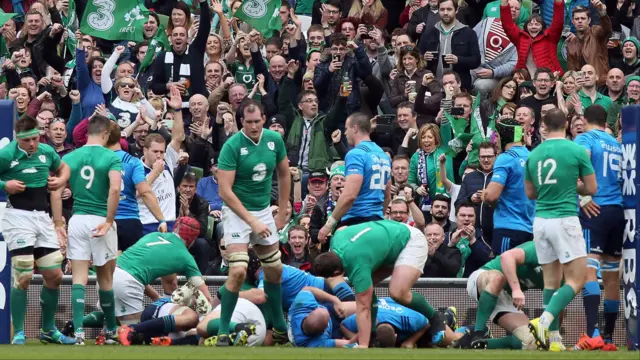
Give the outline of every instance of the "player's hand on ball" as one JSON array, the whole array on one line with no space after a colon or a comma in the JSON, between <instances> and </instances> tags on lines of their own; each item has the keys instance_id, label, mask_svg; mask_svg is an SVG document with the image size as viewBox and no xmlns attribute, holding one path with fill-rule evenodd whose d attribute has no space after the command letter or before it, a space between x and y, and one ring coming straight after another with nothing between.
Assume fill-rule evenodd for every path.
<instances>
[{"instance_id":1,"label":"player's hand on ball","mask_svg":"<svg viewBox=\"0 0 640 360\"><path fill-rule=\"evenodd\" d=\"M11 195L19 193L24 192L26 188L25 184L21 181L15 180L11 180L6 182L5 187L5 191Z\"/></svg>"},{"instance_id":2,"label":"player's hand on ball","mask_svg":"<svg viewBox=\"0 0 640 360\"><path fill-rule=\"evenodd\" d=\"M100 237L105 236L108 232L112 225L111 223L105 222L100 225L93 230L93 237Z\"/></svg>"},{"instance_id":3,"label":"player's hand on ball","mask_svg":"<svg viewBox=\"0 0 640 360\"><path fill-rule=\"evenodd\" d=\"M522 291L520 290L514 290L512 291L512 295L513 305L519 310L523 308L525 304L525 297Z\"/></svg>"},{"instance_id":4,"label":"player's hand on ball","mask_svg":"<svg viewBox=\"0 0 640 360\"><path fill-rule=\"evenodd\" d=\"M261 238L265 239L268 238L271 234L271 232L268 226L259 220L258 219L254 219L250 224L253 233L258 234ZM276 224L278 224L278 220L276 217Z\"/></svg>"}]
</instances>

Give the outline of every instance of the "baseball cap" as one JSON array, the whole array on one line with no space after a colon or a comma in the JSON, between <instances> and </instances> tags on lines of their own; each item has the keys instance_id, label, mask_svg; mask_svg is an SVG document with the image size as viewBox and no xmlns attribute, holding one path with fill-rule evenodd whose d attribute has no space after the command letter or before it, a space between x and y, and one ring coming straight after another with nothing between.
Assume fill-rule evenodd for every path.
<instances>
[{"instance_id":1,"label":"baseball cap","mask_svg":"<svg viewBox=\"0 0 640 360\"><path fill-rule=\"evenodd\" d=\"M315 170L310 173L308 181L310 182L313 181L319 181L326 182L328 178L326 171L322 170Z\"/></svg>"},{"instance_id":2,"label":"baseball cap","mask_svg":"<svg viewBox=\"0 0 640 360\"><path fill-rule=\"evenodd\" d=\"M278 124L284 128L285 130L286 128L286 119L284 115L280 114L276 114L269 119L268 123L268 127L272 126L270 125Z\"/></svg>"},{"instance_id":3,"label":"baseball cap","mask_svg":"<svg viewBox=\"0 0 640 360\"><path fill-rule=\"evenodd\" d=\"M191 246L199 236L200 232L200 226L197 220L193 218L184 216L177 219L174 226L173 232L185 241L187 247Z\"/></svg>"}]
</instances>

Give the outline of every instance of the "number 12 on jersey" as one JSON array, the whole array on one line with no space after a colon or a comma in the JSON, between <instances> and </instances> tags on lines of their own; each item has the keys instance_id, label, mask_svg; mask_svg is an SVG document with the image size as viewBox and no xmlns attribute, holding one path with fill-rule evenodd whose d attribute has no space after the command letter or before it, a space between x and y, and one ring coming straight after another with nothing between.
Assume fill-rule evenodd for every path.
<instances>
[{"instance_id":1,"label":"number 12 on jersey","mask_svg":"<svg viewBox=\"0 0 640 360\"><path fill-rule=\"evenodd\" d=\"M386 181L385 181L390 174L391 170L388 165L374 164L372 166L373 173L370 180L370 190L385 190L386 185Z\"/></svg>"},{"instance_id":2,"label":"number 12 on jersey","mask_svg":"<svg viewBox=\"0 0 640 360\"><path fill-rule=\"evenodd\" d=\"M538 172L537 176L538 184L541 185L552 185L557 183L557 180L553 176L554 172L556 171L557 165L556 161L553 159L547 159L543 161L538 161L537 166L537 172ZM543 180L543 169L547 170L545 169L549 168L547 173Z\"/></svg>"}]
</instances>

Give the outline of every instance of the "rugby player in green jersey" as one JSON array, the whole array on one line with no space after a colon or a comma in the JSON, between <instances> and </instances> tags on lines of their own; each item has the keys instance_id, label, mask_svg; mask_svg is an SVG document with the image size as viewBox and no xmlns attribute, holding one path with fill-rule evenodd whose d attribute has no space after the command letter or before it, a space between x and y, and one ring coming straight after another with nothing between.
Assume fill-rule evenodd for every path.
<instances>
[{"instance_id":1,"label":"rugby player in green jersey","mask_svg":"<svg viewBox=\"0 0 640 360\"><path fill-rule=\"evenodd\" d=\"M358 347L368 347L372 330L375 326L378 302L374 292L374 285L390 276L389 294L395 301L422 314L429 319L434 328L432 342L437 346L445 340L445 327L443 319L419 293L410 290L420 276L428 256L428 247L426 237L420 230L398 222L387 220L380 220L346 227L338 230L331 240L331 251L320 255L315 259L314 274L327 278L345 273L355 290L356 295L358 338Z\"/></svg>"},{"instance_id":2,"label":"rugby player in green jersey","mask_svg":"<svg viewBox=\"0 0 640 360\"><path fill-rule=\"evenodd\" d=\"M543 289L544 285L541 266L538 262L534 242L527 242L498 256L471 274L468 279L467 290L470 297L478 303L478 311L476 316L474 336L470 346L477 349L484 348L494 349L501 348L526 349L537 349L535 334L535 329L529 325L529 319L521 310L525 304L525 299L523 291L530 289ZM491 320L503 328L510 335L499 339L483 339L487 329L487 320Z\"/></svg>"},{"instance_id":3,"label":"rugby player in green jersey","mask_svg":"<svg viewBox=\"0 0 640 360\"><path fill-rule=\"evenodd\" d=\"M542 119L547 129L547 139L530 153L525 166L525 190L529 199L536 199L536 212L533 229L537 256L543 270L544 279L543 302L546 307L540 319L536 334L541 343L546 346L547 333L552 323L557 320L559 315L584 286L587 268L586 255L586 247L580 222L578 216L578 195L590 196L596 193L597 183L589 155L581 146L567 139L565 132L567 125L566 115L560 110L552 108ZM562 341L550 333L548 340L552 343ZM560 286L564 275L565 284Z\"/></svg>"},{"instance_id":4,"label":"rugby player in green jersey","mask_svg":"<svg viewBox=\"0 0 640 360\"><path fill-rule=\"evenodd\" d=\"M122 163L118 155L105 147L109 138L111 120L99 114L94 114L88 123L88 137L86 145L67 154L64 159L71 169L69 184L74 198L73 214L69 222L69 242L67 257L71 260L72 274L72 310L77 345L84 345L84 329L79 325L83 322L85 306L85 287L88 280L88 273L91 260L97 269L97 280L99 287L99 299L105 318L105 328L104 333L107 344L117 344L117 326L115 314L114 294L112 288L113 275L117 251L117 235L114 220L120 196Z\"/></svg>"},{"instance_id":5,"label":"rugby player in green jersey","mask_svg":"<svg viewBox=\"0 0 640 360\"><path fill-rule=\"evenodd\" d=\"M230 346L229 325L238 297L239 290L245 278L249 256L246 254L251 243L262 263L265 275L265 292L267 296L267 306L273 316L273 338L276 343L287 342L287 328L282 309L282 291L281 287L282 265L277 231L286 225L286 212L280 211L274 220L270 206L271 191L273 175L277 168L278 180L278 204L281 209L287 209L290 193L290 172L284 142L280 134L263 128L266 119L261 104L249 99L244 105L241 116L242 129L225 142L219 156L218 171L219 194L224 202L222 209L222 221L229 265L229 274L227 280L220 290L222 304L217 346Z\"/></svg>"},{"instance_id":6,"label":"rugby player in green jersey","mask_svg":"<svg viewBox=\"0 0 640 360\"><path fill-rule=\"evenodd\" d=\"M2 234L10 252L13 278L10 294L10 304L14 333L12 345L25 345L24 325L27 308L27 294L35 263L43 276L44 282L40 296L40 302L42 310L42 324L40 338L42 342L74 344L75 340L62 335L55 327L55 315L59 297L59 287L62 277L61 265L63 258L60 249L66 245L66 233L63 221L53 223L49 214L48 190L62 189L69 177L69 167L60 158L53 148L46 144L39 143L38 121L26 115L15 122L16 139L8 144L0 150L0 188L8 194L7 206L1 225ZM54 213L62 214L62 199L51 194L51 208ZM50 176L50 172L54 172L56 176Z\"/></svg>"}]
</instances>

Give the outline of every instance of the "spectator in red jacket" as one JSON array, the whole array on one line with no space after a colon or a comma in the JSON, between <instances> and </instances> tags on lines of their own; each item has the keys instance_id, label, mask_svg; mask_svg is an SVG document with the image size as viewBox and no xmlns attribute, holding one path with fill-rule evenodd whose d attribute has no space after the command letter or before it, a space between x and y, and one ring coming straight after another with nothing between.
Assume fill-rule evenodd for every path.
<instances>
[{"instance_id":1,"label":"spectator in red jacket","mask_svg":"<svg viewBox=\"0 0 640 360\"><path fill-rule=\"evenodd\" d=\"M564 0L555 0L552 21L550 27L545 29L546 25L539 14L532 14L525 23L524 29L520 29L517 24L513 21L510 8L507 0L501 0L501 5L500 14L503 27L509 39L513 42L517 49L518 59L515 70L526 68L530 74L534 74L536 69L542 67L550 68L554 72L558 71L562 73L562 69L556 55L558 43L561 38L564 18Z\"/></svg>"}]
</instances>

